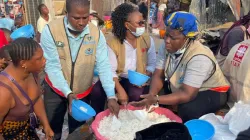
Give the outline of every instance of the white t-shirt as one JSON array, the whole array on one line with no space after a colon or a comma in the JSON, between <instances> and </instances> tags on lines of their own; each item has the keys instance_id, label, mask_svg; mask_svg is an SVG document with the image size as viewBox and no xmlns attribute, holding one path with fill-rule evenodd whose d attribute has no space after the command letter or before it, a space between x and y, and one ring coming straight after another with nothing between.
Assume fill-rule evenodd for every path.
<instances>
[{"instance_id":1,"label":"white t-shirt","mask_svg":"<svg viewBox=\"0 0 250 140\"><path fill-rule=\"evenodd\" d=\"M186 69L183 83L190 86L197 88L200 88L204 81L208 79L211 75L213 71L214 67L212 61L207 56L201 55L196 55L198 56L194 56L189 62ZM157 69L165 69L166 60L167 56L166 57L167 52L165 48L165 43L163 43L159 49L157 57L156 68ZM169 74L173 73L176 67L181 59L182 55L177 58L171 57L170 63L171 69L170 68L168 72Z\"/></svg>"},{"instance_id":2,"label":"white t-shirt","mask_svg":"<svg viewBox=\"0 0 250 140\"><path fill-rule=\"evenodd\" d=\"M49 20L47 21L40 16L37 22L37 29L39 33L42 33L42 31L45 25L47 24L52 20L50 14L49 16Z\"/></svg>"}]
</instances>

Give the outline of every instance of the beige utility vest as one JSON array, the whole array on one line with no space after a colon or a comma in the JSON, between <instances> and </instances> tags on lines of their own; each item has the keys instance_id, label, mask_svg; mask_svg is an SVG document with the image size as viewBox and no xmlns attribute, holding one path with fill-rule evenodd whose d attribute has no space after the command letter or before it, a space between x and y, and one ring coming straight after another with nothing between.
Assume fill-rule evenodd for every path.
<instances>
[{"instance_id":1,"label":"beige utility vest","mask_svg":"<svg viewBox=\"0 0 250 140\"><path fill-rule=\"evenodd\" d=\"M49 23L49 28L52 36L56 45L59 56L63 74L68 83L69 84L72 91L77 94L86 91L92 84L93 77L94 73L95 57L96 52L96 48L98 44L99 39L99 35L100 33L97 27L91 23L88 24L89 26L90 33L85 35L82 39L82 42L77 55L75 62L72 61L70 47L74 47L75 46L70 46L66 32L66 26L64 23L64 18L60 18Z\"/></svg>"},{"instance_id":2,"label":"beige utility vest","mask_svg":"<svg viewBox=\"0 0 250 140\"><path fill-rule=\"evenodd\" d=\"M150 36L146 34L145 34L137 38L136 50L137 58L136 67L136 71L143 74L146 74L147 56L147 52L149 49L151 45ZM117 71L116 71L118 75L119 75L124 72L125 62L125 45L121 43L119 39L115 37L114 37L108 41L108 44L111 49L112 49L116 56L118 65Z\"/></svg>"},{"instance_id":3,"label":"beige utility vest","mask_svg":"<svg viewBox=\"0 0 250 140\"><path fill-rule=\"evenodd\" d=\"M218 64L217 63L215 58L211 50L208 48L204 46L198 41L192 41L188 48L187 49L184 53L180 61L173 74L172 75L168 75L168 68L170 64L170 55L168 55L166 63L165 74L165 76L169 79L172 92L176 92L181 86L183 83L184 78L186 69L189 61L195 56L200 55L204 55L211 59L213 61L214 69L212 75L205 81L204 82L199 90L200 91L204 91L213 88L225 86L229 86L229 84L225 78Z\"/></svg>"},{"instance_id":4,"label":"beige utility vest","mask_svg":"<svg viewBox=\"0 0 250 140\"><path fill-rule=\"evenodd\" d=\"M217 56L216 54L216 59L220 67L222 68L223 65L225 61L227 56L222 55L220 52L220 51L219 49ZM240 26L244 33L244 40L247 40L248 36L247 38L246 30L245 26L241 26L243 25Z\"/></svg>"},{"instance_id":5,"label":"beige utility vest","mask_svg":"<svg viewBox=\"0 0 250 140\"><path fill-rule=\"evenodd\" d=\"M250 40L246 40L234 46L229 53L227 59L226 59L222 70L225 75L228 79L231 85L230 92L230 101L235 102L239 101L240 100L244 101L245 103L249 103L250 99L250 51Z\"/></svg>"}]
</instances>

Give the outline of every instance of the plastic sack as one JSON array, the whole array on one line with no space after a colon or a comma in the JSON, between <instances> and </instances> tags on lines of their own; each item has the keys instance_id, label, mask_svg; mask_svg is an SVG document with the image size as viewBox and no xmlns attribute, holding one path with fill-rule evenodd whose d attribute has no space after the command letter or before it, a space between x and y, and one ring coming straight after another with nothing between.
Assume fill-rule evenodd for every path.
<instances>
[{"instance_id":1,"label":"plastic sack","mask_svg":"<svg viewBox=\"0 0 250 140\"><path fill-rule=\"evenodd\" d=\"M249 128L250 124L250 104L243 104L241 101L237 103L236 102L233 108L228 112L224 118L220 116L217 116L211 113L203 116L199 119L202 119L210 122L215 128L215 130L216 132L214 137L213 140L235 140L236 137L240 132L245 130Z\"/></svg>"},{"instance_id":2,"label":"plastic sack","mask_svg":"<svg viewBox=\"0 0 250 140\"><path fill-rule=\"evenodd\" d=\"M169 122L167 123L163 123L150 126L150 127L145 129L138 132L136 132L136 136L135 140L192 140L191 136L187 128L184 124L173 122Z\"/></svg>"},{"instance_id":3,"label":"plastic sack","mask_svg":"<svg viewBox=\"0 0 250 140\"><path fill-rule=\"evenodd\" d=\"M106 110L100 113L96 116L94 121L93 122L91 126L91 132L92 130L97 140L107 140L106 138L101 135L98 131L99 124L101 120L105 117L110 115L110 113L109 109ZM171 120L173 120L179 123L183 123L182 122L181 118L180 118L172 112L169 110L164 108L158 107L159 108L155 108L154 112L159 114L164 115L170 119ZM127 105L127 109L130 110L137 110L140 109L129 105L128 107ZM123 108L124 110L124 106L120 106L121 111Z\"/></svg>"}]
</instances>

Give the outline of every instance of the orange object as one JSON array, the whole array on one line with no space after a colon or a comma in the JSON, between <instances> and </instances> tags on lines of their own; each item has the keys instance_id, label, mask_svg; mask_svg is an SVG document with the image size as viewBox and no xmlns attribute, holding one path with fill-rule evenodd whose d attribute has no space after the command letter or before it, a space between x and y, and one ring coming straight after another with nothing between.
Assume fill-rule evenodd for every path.
<instances>
[{"instance_id":1,"label":"orange object","mask_svg":"<svg viewBox=\"0 0 250 140\"><path fill-rule=\"evenodd\" d=\"M223 87L218 87L210 89L210 90L218 92L227 92L228 91L230 87L228 86L221 86Z\"/></svg>"},{"instance_id":2,"label":"orange object","mask_svg":"<svg viewBox=\"0 0 250 140\"><path fill-rule=\"evenodd\" d=\"M166 34L166 30L159 30L159 32L160 38L164 38L165 34Z\"/></svg>"},{"instance_id":3,"label":"orange object","mask_svg":"<svg viewBox=\"0 0 250 140\"><path fill-rule=\"evenodd\" d=\"M112 27L112 21L110 20L106 21L105 22L105 26L107 30L111 29Z\"/></svg>"}]
</instances>

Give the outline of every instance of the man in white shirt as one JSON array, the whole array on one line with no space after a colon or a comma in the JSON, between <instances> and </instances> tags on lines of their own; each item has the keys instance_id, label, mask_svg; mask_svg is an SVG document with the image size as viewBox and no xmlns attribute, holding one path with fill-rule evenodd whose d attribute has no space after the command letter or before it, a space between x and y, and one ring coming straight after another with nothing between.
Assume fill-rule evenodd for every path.
<instances>
[{"instance_id":1,"label":"man in white shirt","mask_svg":"<svg viewBox=\"0 0 250 140\"><path fill-rule=\"evenodd\" d=\"M38 10L40 14L40 16L37 22L37 32L38 30L37 35L37 41L40 42L40 36L45 25L46 25L52 20L49 14L49 11L46 5L45 4L41 4L38 6Z\"/></svg>"}]
</instances>

